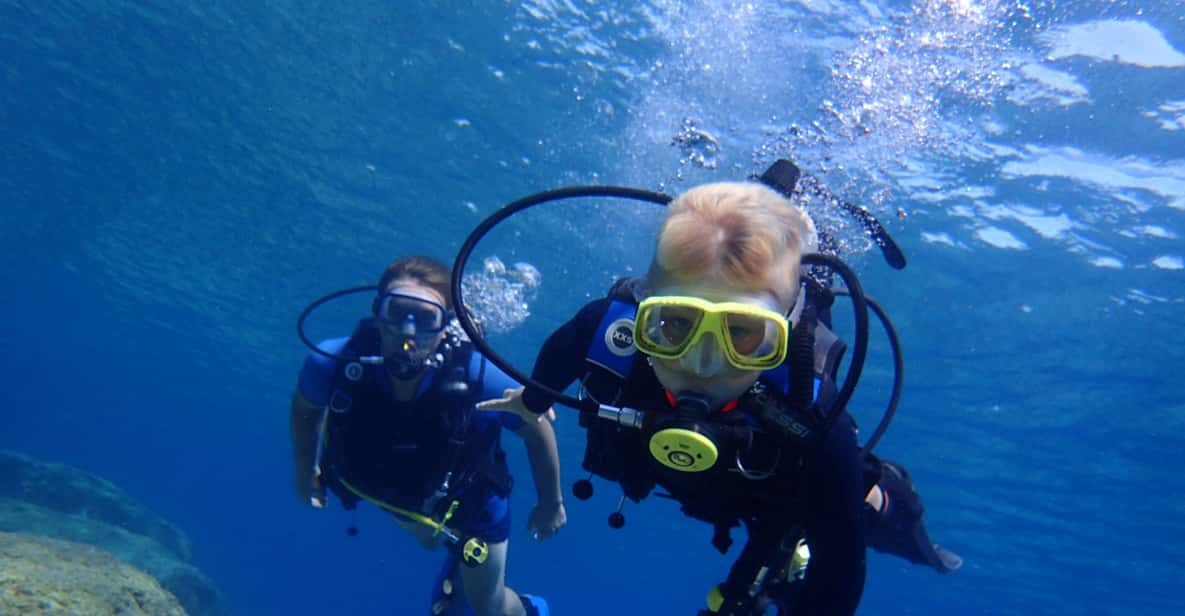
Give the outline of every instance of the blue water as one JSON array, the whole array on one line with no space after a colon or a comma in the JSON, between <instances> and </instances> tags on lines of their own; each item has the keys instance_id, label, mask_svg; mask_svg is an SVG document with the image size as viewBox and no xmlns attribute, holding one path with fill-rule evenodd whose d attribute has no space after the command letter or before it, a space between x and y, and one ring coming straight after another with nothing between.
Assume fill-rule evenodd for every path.
<instances>
[{"instance_id":1,"label":"blue water","mask_svg":"<svg viewBox=\"0 0 1185 616\"><path fill-rule=\"evenodd\" d=\"M1185 260L1185 7L1179 2L828 1L570 2L166 2L0 2L0 190L6 410L0 445L102 474L189 532L199 566L218 583L233 614L421 613L436 561L374 511L359 512L360 536L347 538L348 513L302 509L290 491L287 403L303 353L292 323L305 302L341 286L370 282L393 256L425 252L450 261L471 228L502 204L536 190L601 181L676 192L701 181L744 178L778 156L791 156L836 193L867 205L885 222L911 261L903 272L891 271L849 222L816 202L805 205L822 225L835 225L868 291L888 308L903 339L908 381L902 409L879 451L906 463L921 487L933 536L966 557L965 568L950 578L873 553L862 614L1177 614L1185 610L1184 504L1185 388L1181 385ZM549 598L556 614L691 614L727 567L698 528L665 501L628 507L626 528L612 532L603 522L617 500L604 483L591 503L569 503L570 525L553 541L537 545L515 530L508 583ZM493 342L524 369L547 332L619 274L646 266L657 208L599 202L538 211L500 229L477 252L537 266L544 278L526 322ZM883 344L875 349L853 411L869 427L889 387ZM580 477L581 434L570 416L558 422L566 484ZM508 442L520 483L512 502L520 529L532 495L521 446ZM671 143L688 126L716 140Z\"/></svg>"}]
</instances>

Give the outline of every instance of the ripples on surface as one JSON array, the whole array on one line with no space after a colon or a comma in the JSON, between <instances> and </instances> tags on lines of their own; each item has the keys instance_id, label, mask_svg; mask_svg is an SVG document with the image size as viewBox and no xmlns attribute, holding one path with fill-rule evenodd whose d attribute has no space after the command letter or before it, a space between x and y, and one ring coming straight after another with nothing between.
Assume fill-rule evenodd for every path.
<instances>
[{"instance_id":1,"label":"ripples on surface","mask_svg":"<svg viewBox=\"0 0 1185 616\"><path fill-rule=\"evenodd\" d=\"M1052 246L1078 256L1080 266L1176 268L1182 263L1181 251L1133 230L1151 225L1176 235L1185 193L1182 148L1178 145L1154 154L1109 151L1126 132L1151 130L1150 143L1172 143L1156 136L1181 131L1185 93L1185 79L1156 78L1155 86L1125 95L1138 100L1133 109L1118 108L1108 85L1109 64L1142 81L1150 70L1181 74L1185 57L1161 31L1175 21L1168 4L1132 11L1122 3L1073 3L931 0L923 2L849 3L656 2L644 6L624 3L532 2L523 5L518 29L535 35L530 46L547 48L547 64L566 72L581 95L610 99L592 109L620 124L621 96L631 102L624 126L627 163L618 171L627 181L674 193L697 182L757 173L777 157L792 157L835 192L867 206L894 228L908 230L956 249L1021 250ZM825 204L805 199L802 204L825 226L836 228L845 253L859 253L870 248L861 230ZM1019 203L1017 194L1034 192L1042 198ZM1111 117L1103 127L1095 119L1102 113Z\"/></svg>"}]
</instances>

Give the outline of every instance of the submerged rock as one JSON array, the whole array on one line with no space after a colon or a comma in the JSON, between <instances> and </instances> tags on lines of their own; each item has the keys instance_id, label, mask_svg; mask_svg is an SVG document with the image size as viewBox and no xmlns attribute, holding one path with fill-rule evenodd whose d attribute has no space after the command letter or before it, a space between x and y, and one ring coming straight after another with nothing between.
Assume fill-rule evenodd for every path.
<instances>
[{"instance_id":1,"label":"submerged rock","mask_svg":"<svg viewBox=\"0 0 1185 616\"><path fill-rule=\"evenodd\" d=\"M28 535L0 532L0 614L85 614L89 616L159 616L183 616L187 614L173 595L162 588L154 578L93 546Z\"/></svg>"},{"instance_id":2,"label":"submerged rock","mask_svg":"<svg viewBox=\"0 0 1185 616\"><path fill-rule=\"evenodd\" d=\"M225 613L221 595L211 580L189 562L190 552L189 541L179 529L134 501L117 486L101 478L65 465L45 463L14 452L0 451L0 531L32 534L96 546L156 578L160 585L173 594L191 616L219 616Z\"/></svg>"},{"instance_id":3,"label":"submerged rock","mask_svg":"<svg viewBox=\"0 0 1185 616\"><path fill-rule=\"evenodd\" d=\"M121 489L107 480L70 466L37 460L15 452L0 450L0 496L20 500L62 513L79 515L121 527L133 533L151 538L182 560L191 559L191 550L188 540L182 532L170 523L133 500Z\"/></svg>"}]
</instances>

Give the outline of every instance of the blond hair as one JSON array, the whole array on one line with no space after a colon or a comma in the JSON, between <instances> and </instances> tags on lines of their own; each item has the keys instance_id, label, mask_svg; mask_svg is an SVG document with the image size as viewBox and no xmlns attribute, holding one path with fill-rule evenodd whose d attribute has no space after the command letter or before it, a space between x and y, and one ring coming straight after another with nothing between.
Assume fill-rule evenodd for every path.
<instances>
[{"instance_id":1,"label":"blond hair","mask_svg":"<svg viewBox=\"0 0 1185 616\"><path fill-rule=\"evenodd\" d=\"M702 185L688 190L671 202L659 233L655 255L648 277L652 285L697 279L722 280L754 286L765 285L777 268L788 267L786 283L790 297L786 298L786 288L771 289L780 299L792 301L797 284L799 260L805 250L814 250L816 232L811 220L784 197L766 186L753 182L721 182Z\"/></svg>"}]
</instances>

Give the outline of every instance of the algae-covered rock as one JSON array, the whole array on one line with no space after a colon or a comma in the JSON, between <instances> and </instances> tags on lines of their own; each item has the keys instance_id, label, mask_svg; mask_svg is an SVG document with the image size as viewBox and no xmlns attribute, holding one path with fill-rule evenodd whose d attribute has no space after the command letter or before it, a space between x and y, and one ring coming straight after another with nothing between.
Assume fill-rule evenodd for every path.
<instances>
[{"instance_id":1,"label":"algae-covered rock","mask_svg":"<svg viewBox=\"0 0 1185 616\"><path fill-rule=\"evenodd\" d=\"M40 615L135 616L186 616L185 611L174 596L165 590L149 575L92 546L35 536L0 532L0 614Z\"/></svg>"},{"instance_id":2,"label":"algae-covered rock","mask_svg":"<svg viewBox=\"0 0 1185 616\"><path fill-rule=\"evenodd\" d=\"M0 531L44 536L70 542L85 543L105 550L121 560L155 577L164 588L175 595L191 616L219 616L224 613L221 595L211 580L195 567L179 558L171 551L164 548L153 539L84 515L62 513L22 501L0 497Z\"/></svg>"},{"instance_id":3,"label":"algae-covered rock","mask_svg":"<svg viewBox=\"0 0 1185 616\"><path fill-rule=\"evenodd\" d=\"M134 501L114 484L88 473L65 465L42 462L14 452L0 451L0 532L25 533L96 546L156 578L160 584L177 598L191 616L220 616L225 613L222 596L211 580L189 562L189 541L180 530Z\"/></svg>"},{"instance_id":4,"label":"algae-covered rock","mask_svg":"<svg viewBox=\"0 0 1185 616\"><path fill-rule=\"evenodd\" d=\"M15 452L0 450L0 496L24 501L52 510L99 520L151 538L183 560L191 559L191 549L187 538L179 529L133 500L120 488L106 480L76 468L64 465L37 460Z\"/></svg>"}]
</instances>

